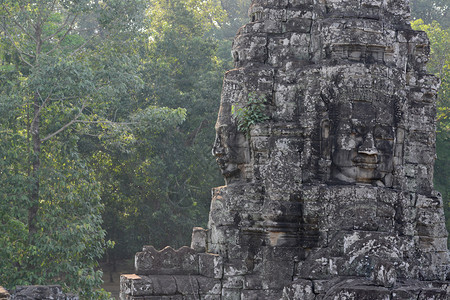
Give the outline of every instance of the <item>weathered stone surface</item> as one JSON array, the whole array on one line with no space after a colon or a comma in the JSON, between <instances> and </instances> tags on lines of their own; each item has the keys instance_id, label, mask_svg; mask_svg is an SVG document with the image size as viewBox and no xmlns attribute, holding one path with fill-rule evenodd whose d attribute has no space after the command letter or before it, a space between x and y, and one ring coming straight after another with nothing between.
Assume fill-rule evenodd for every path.
<instances>
[{"instance_id":1,"label":"weathered stone surface","mask_svg":"<svg viewBox=\"0 0 450 300\"><path fill-rule=\"evenodd\" d=\"M223 274L223 258L220 256L216 254L208 253L203 253L199 254L199 274L210 278L214 278L218 279L222 278Z\"/></svg>"},{"instance_id":2,"label":"weathered stone surface","mask_svg":"<svg viewBox=\"0 0 450 300\"><path fill-rule=\"evenodd\" d=\"M120 283L121 299L128 299L127 297L134 297L129 299L138 299L137 297L158 297L176 297L183 296L179 299L197 299L201 297L220 295L222 290L222 285L221 280L197 275L141 275L130 274L126 275L121 275Z\"/></svg>"},{"instance_id":3,"label":"weathered stone surface","mask_svg":"<svg viewBox=\"0 0 450 300\"><path fill-rule=\"evenodd\" d=\"M1 285L0 287L0 300L8 300L10 299L10 295Z\"/></svg>"},{"instance_id":4,"label":"weathered stone surface","mask_svg":"<svg viewBox=\"0 0 450 300\"><path fill-rule=\"evenodd\" d=\"M193 230L191 241L191 248L200 253L204 253L206 250L207 244L206 246L207 240L207 230L204 229L200 227L194 227Z\"/></svg>"},{"instance_id":5,"label":"weathered stone surface","mask_svg":"<svg viewBox=\"0 0 450 300\"><path fill-rule=\"evenodd\" d=\"M190 251L185 249L185 256L171 254L166 257L153 249L137 255L139 273L152 274L173 274L175 278L195 274L199 296L227 299L446 299L450 297L449 283L450 265L441 196L433 189L433 166L435 155L435 132L436 96L439 80L425 71L430 47L425 33L413 31L409 24L408 0L253 0L249 12L250 22L239 30L232 48L235 68L225 74L216 128L217 133L213 150L227 186L214 188L207 231L195 227ZM251 99L259 98L265 115L246 130L238 130L239 118L231 112L237 109L252 110ZM200 288L203 280L210 289Z\"/></svg>"},{"instance_id":6,"label":"weathered stone surface","mask_svg":"<svg viewBox=\"0 0 450 300\"><path fill-rule=\"evenodd\" d=\"M143 275L157 274L172 275L198 274L198 257L197 253L194 249L184 246L177 250L170 247L167 247L159 251L152 246L144 246L143 252L138 252L135 257L135 262L136 274Z\"/></svg>"},{"instance_id":7,"label":"weathered stone surface","mask_svg":"<svg viewBox=\"0 0 450 300\"><path fill-rule=\"evenodd\" d=\"M284 288L283 293L282 299L295 299L314 300L315 298L312 281L308 280L297 280L292 283Z\"/></svg>"},{"instance_id":8,"label":"weathered stone surface","mask_svg":"<svg viewBox=\"0 0 450 300\"><path fill-rule=\"evenodd\" d=\"M46 285L48 286L40 285L36 285L32 286L17 286L11 295L11 300L32 300L36 299L43 300L79 300L78 296L68 293L63 293L61 286L57 285Z\"/></svg>"}]
</instances>

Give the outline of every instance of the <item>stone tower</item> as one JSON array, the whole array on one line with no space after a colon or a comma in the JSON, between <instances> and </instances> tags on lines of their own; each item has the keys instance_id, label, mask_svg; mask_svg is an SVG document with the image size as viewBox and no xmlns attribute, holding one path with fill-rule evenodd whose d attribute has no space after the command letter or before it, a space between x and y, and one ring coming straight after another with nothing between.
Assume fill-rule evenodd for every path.
<instances>
[{"instance_id":1,"label":"stone tower","mask_svg":"<svg viewBox=\"0 0 450 300\"><path fill-rule=\"evenodd\" d=\"M233 44L234 69L226 72L216 130L217 135L213 150L227 185L214 189L208 229L194 228L191 248L185 247L175 250L169 247L159 251L148 245L136 255L136 275L123 275L121 281L122 299L432 299L450 299L450 264L441 196L433 188L432 178L435 153L435 121L438 80L425 72L429 46L425 33L412 30L409 24L408 0L254 0L249 10L251 22L240 29ZM244 130L238 126L240 121L237 111L254 109L254 99L258 99L264 117L249 119L256 123Z\"/></svg>"}]
</instances>

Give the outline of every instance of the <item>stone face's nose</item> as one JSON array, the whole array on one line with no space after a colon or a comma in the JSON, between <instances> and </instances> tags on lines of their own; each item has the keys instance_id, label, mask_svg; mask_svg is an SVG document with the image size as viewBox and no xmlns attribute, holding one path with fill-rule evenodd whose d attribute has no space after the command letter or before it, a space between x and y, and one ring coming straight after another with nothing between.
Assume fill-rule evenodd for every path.
<instances>
[{"instance_id":1,"label":"stone face's nose","mask_svg":"<svg viewBox=\"0 0 450 300\"><path fill-rule=\"evenodd\" d=\"M216 136L212 149L212 155L218 157L222 156L225 154L225 150L221 142L221 138L219 134L216 134Z\"/></svg>"},{"instance_id":2,"label":"stone face's nose","mask_svg":"<svg viewBox=\"0 0 450 300\"><path fill-rule=\"evenodd\" d=\"M225 134L226 134L227 130L226 125L221 125L217 127L216 128L216 135L214 143L212 148L212 152L213 156L218 157L218 158L224 156L226 153L226 147L225 143L227 142L227 138Z\"/></svg>"},{"instance_id":3,"label":"stone face's nose","mask_svg":"<svg viewBox=\"0 0 450 300\"><path fill-rule=\"evenodd\" d=\"M372 133L368 133L365 137L365 138L362 144L358 149L358 153L361 154L371 155L375 155L380 154L375 146L375 145Z\"/></svg>"}]
</instances>

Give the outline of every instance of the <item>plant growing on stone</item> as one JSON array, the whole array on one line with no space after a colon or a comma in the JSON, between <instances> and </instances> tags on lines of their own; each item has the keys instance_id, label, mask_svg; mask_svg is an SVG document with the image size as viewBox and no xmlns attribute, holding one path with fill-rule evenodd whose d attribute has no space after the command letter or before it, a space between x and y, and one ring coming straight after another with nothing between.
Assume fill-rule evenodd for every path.
<instances>
[{"instance_id":1,"label":"plant growing on stone","mask_svg":"<svg viewBox=\"0 0 450 300\"><path fill-rule=\"evenodd\" d=\"M244 133L248 137L250 130L251 126L269 119L269 117L266 112L266 99L263 95L259 95L255 92L253 92L248 95L248 99L246 104L242 107L232 106L232 115L236 118L238 130Z\"/></svg>"}]
</instances>

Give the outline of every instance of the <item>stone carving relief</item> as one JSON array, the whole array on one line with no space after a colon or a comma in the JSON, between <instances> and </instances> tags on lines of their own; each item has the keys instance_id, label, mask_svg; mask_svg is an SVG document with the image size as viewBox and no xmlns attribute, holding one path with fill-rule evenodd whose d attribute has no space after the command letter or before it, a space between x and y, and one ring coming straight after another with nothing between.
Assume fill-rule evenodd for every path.
<instances>
[{"instance_id":1,"label":"stone carving relief","mask_svg":"<svg viewBox=\"0 0 450 300\"><path fill-rule=\"evenodd\" d=\"M398 120L395 112L396 102L394 97L383 96L380 92L373 101L355 98L347 94L341 101L331 104L329 121L324 123L325 127L322 131L329 131L328 141L325 143L331 148L329 152L331 157L331 169L330 179L336 183L366 183L381 186L392 187L394 164L394 151L396 143L396 137Z\"/></svg>"}]
</instances>

